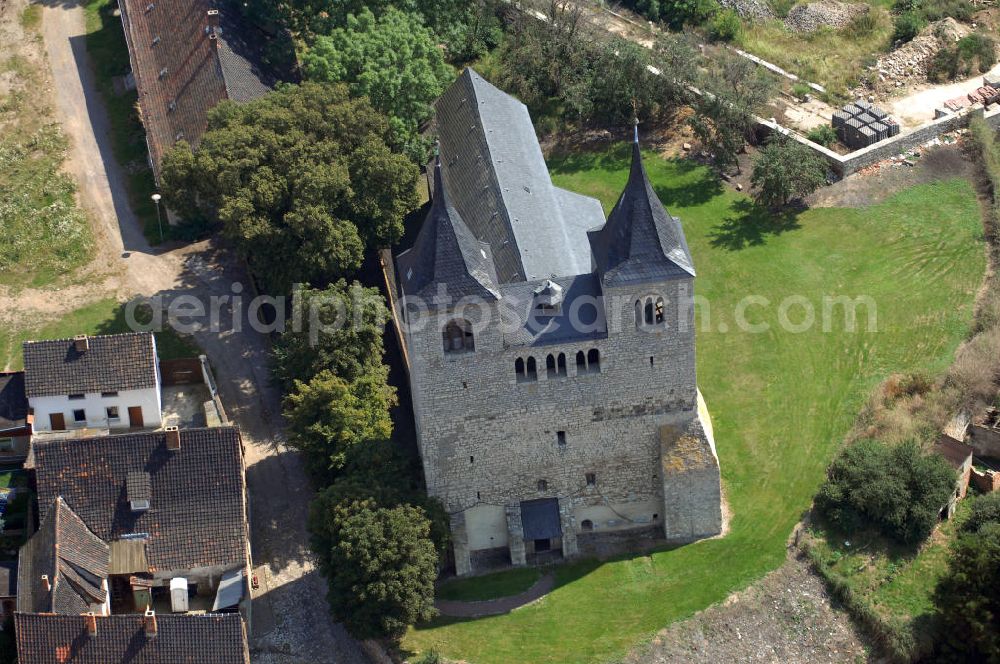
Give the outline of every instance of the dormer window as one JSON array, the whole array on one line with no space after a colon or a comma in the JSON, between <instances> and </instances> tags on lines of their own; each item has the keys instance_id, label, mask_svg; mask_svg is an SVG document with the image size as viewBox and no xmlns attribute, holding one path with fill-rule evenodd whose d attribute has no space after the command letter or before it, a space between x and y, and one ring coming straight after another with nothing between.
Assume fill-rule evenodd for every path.
<instances>
[{"instance_id":1,"label":"dormer window","mask_svg":"<svg viewBox=\"0 0 1000 664\"><path fill-rule=\"evenodd\" d=\"M554 316L560 313L564 292L563 287L550 280L546 280L545 282L533 291L533 306L535 314L541 316Z\"/></svg>"},{"instance_id":2,"label":"dormer window","mask_svg":"<svg viewBox=\"0 0 1000 664\"><path fill-rule=\"evenodd\" d=\"M126 496L129 502L132 513L138 513L146 511L150 509L151 490L151 480L148 472L133 471L128 473L126 480Z\"/></svg>"}]
</instances>

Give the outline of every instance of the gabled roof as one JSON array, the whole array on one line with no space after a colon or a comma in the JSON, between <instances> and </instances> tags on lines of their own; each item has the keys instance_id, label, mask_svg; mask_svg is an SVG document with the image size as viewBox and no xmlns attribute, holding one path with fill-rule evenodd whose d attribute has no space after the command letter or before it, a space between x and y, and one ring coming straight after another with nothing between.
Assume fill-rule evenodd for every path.
<instances>
[{"instance_id":1,"label":"gabled roof","mask_svg":"<svg viewBox=\"0 0 1000 664\"><path fill-rule=\"evenodd\" d=\"M0 373L0 432L26 427L29 406L25 390L25 377L24 372L13 372L11 373Z\"/></svg>"},{"instance_id":2,"label":"gabled roof","mask_svg":"<svg viewBox=\"0 0 1000 664\"><path fill-rule=\"evenodd\" d=\"M456 300L466 296L476 296L492 299L499 298L496 282L496 275L489 246L475 238L452 204L442 177L440 160L434 166L434 189L432 206L412 248L400 254L397 259L402 288L407 295L419 295L428 302L438 294L438 285L444 286L448 295Z\"/></svg>"},{"instance_id":3,"label":"gabled roof","mask_svg":"<svg viewBox=\"0 0 1000 664\"><path fill-rule=\"evenodd\" d=\"M104 603L108 596L102 584L108 575L109 547L95 535L61 497L56 497L50 504L39 529L20 550L19 557L17 608L21 612L78 614L90 611L92 605ZM46 589L42 575L47 576L52 590Z\"/></svg>"},{"instance_id":4,"label":"gabled roof","mask_svg":"<svg viewBox=\"0 0 1000 664\"><path fill-rule=\"evenodd\" d=\"M56 496L60 494L96 536L113 544L120 539L143 539L150 570L168 571L210 566L237 566L245 564L247 530L245 506L245 485L240 434L233 426L180 431L180 450L167 450L165 432L148 432L80 439L38 440L34 443L35 465L41 517L45 518ZM131 476L134 487L149 488L149 510L132 512L127 486Z\"/></svg>"},{"instance_id":5,"label":"gabled roof","mask_svg":"<svg viewBox=\"0 0 1000 664\"><path fill-rule=\"evenodd\" d=\"M560 190L553 186L527 109L521 102L490 84L471 68L467 68L435 104L443 165L443 177L456 209L477 239L491 246L499 284L583 274L592 271L592 262L585 231L603 225L604 217L600 203L593 199Z\"/></svg>"},{"instance_id":6,"label":"gabled roof","mask_svg":"<svg viewBox=\"0 0 1000 664\"><path fill-rule=\"evenodd\" d=\"M88 351L77 351L73 339L25 342L23 346L26 392L28 398L50 396L153 388L157 386L157 358L153 334L147 332L88 337Z\"/></svg>"},{"instance_id":7,"label":"gabled roof","mask_svg":"<svg viewBox=\"0 0 1000 664\"><path fill-rule=\"evenodd\" d=\"M693 263L680 222L666 211L652 187L644 168L636 131L629 179L621 196L603 228L588 233L603 285L619 285L660 281L695 276Z\"/></svg>"},{"instance_id":8,"label":"gabled roof","mask_svg":"<svg viewBox=\"0 0 1000 664\"><path fill-rule=\"evenodd\" d=\"M250 664L244 623L240 613L164 615L156 615L158 634L154 637L147 637L142 614L128 614L97 617L97 632L94 637L88 633L84 617L79 615L44 615L15 613L15 626L19 661L32 664L104 664L119 663L156 664Z\"/></svg>"},{"instance_id":9,"label":"gabled roof","mask_svg":"<svg viewBox=\"0 0 1000 664\"><path fill-rule=\"evenodd\" d=\"M153 167L158 179L161 157L181 138L196 146L207 127L207 112L222 100L249 101L265 95L276 83L276 76L263 63L262 52L268 37L242 19L237 8L231 3L212 0L119 0L119 4ZM209 10L217 10L219 15L209 16Z\"/></svg>"}]
</instances>

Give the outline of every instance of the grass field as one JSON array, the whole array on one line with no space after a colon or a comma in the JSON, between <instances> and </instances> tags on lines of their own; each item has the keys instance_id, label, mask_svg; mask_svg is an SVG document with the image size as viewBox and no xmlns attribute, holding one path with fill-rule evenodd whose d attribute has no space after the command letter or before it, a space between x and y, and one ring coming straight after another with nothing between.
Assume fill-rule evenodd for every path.
<instances>
[{"instance_id":1,"label":"grass field","mask_svg":"<svg viewBox=\"0 0 1000 664\"><path fill-rule=\"evenodd\" d=\"M776 220L754 208L745 196L724 190L705 167L648 157L646 164L658 195L683 222L698 272L695 291L711 303L711 327L698 330L698 381L712 412L726 495L733 515L728 536L657 553L603 562L583 560L556 568L557 588L540 602L501 616L465 621L441 619L410 631L402 644L406 651L436 650L446 657L478 663L604 662L619 657L666 625L724 598L782 564L787 536L808 506L828 464L871 389L891 371L943 370L970 326L973 300L985 268L980 211L971 185L961 179L917 186L867 209L817 209ZM820 310L822 296L870 296L877 305L877 331L869 332L863 323L854 334L835 322L826 333L819 324L801 333L784 332L778 324L778 305L788 296L800 296ZM555 159L550 163L556 184L599 197L609 210L628 177L627 149ZM771 325L760 334L732 331L736 305L747 295L765 296L772 305L750 307L747 318ZM795 323L802 318L802 306L786 313Z\"/></svg>"},{"instance_id":2,"label":"grass field","mask_svg":"<svg viewBox=\"0 0 1000 664\"><path fill-rule=\"evenodd\" d=\"M8 370L19 370L23 368L21 346L24 341L67 338L80 334L113 334L130 331L125 319L124 307L114 299L105 299L76 310L56 321L33 328L13 331L0 327L0 369L6 365ZM168 327L163 333L156 333L158 354L161 360L196 356L200 351L193 341L180 335ZM144 323L150 320L148 310L137 312L138 321Z\"/></svg>"},{"instance_id":3,"label":"grass field","mask_svg":"<svg viewBox=\"0 0 1000 664\"><path fill-rule=\"evenodd\" d=\"M439 599L462 601L481 601L514 595L526 591L540 578L541 572L535 568L523 568L499 573L485 575L473 578L455 579L442 584L436 591L436 595Z\"/></svg>"},{"instance_id":4,"label":"grass field","mask_svg":"<svg viewBox=\"0 0 1000 664\"><path fill-rule=\"evenodd\" d=\"M36 92L46 84L39 62L27 54L42 51L37 30L40 15L38 6L31 6L19 17L25 39L14 39L9 31L0 36L0 285L19 287L48 285L90 259L92 244L89 225L85 216L75 205L75 183L61 171L67 149L66 139L53 119L47 95Z\"/></svg>"},{"instance_id":5,"label":"grass field","mask_svg":"<svg viewBox=\"0 0 1000 664\"><path fill-rule=\"evenodd\" d=\"M737 45L742 49L780 66L806 80L823 85L835 97L843 97L858 81L866 66L873 63L880 52L890 49L893 31L892 22L885 9L873 6L871 10L875 22L870 31L852 31L849 27L839 30L823 28L810 33L797 33L787 28L781 20L776 20L746 24L737 40Z\"/></svg>"},{"instance_id":6,"label":"grass field","mask_svg":"<svg viewBox=\"0 0 1000 664\"><path fill-rule=\"evenodd\" d=\"M157 245L160 240L155 206L150 197L156 190L152 171L148 165L148 154L144 131L136 107L138 98L135 90L117 95L112 80L128 73L131 67L121 19L113 13L117 6L116 0L88 0L85 4L87 36L86 45L111 125L112 145L116 160L126 169L130 205L143 224L144 233L150 244ZM166 239L170 239L170 226L163 224Z\"/></svg>"}]
</instances>

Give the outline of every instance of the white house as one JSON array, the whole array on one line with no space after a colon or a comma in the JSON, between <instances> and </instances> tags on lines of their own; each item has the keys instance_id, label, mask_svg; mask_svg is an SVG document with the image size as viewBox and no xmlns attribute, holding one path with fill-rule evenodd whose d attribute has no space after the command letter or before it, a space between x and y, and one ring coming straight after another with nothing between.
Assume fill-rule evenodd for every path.
<instances>
[{"instance_id":1,"label":"white house","mask_svg":"<svg viewBox=\"0 0 1000 664\"><path fill-rule=\"evenodd\" d=\"M25 388L30 410L34 415L34 433L40 433L81 428L107 428L112 429L159 428L161 424L161 379L155 339L152 333L128 333L46 341L24 342Z\"/></svg>"}]
</instances>

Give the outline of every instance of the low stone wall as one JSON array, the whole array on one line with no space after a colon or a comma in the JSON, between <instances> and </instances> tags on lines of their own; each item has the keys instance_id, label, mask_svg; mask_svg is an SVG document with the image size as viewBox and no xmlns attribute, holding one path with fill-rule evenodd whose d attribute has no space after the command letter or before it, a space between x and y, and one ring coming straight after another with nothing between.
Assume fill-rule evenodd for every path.
<instances>
[{"instance_id":1,"label":"low stone wall","mask_svg":"<svg viewBox=\"0 0 1000 664\"><path fill-rule=\"evenodd\" d=\"M201 363L198 358L178 358L180 359L161 360L160 365L162 380L162 384L165 386L196 384L204 382L203 379Z\"/></svg>"},{"instance_id":2,"label":"low stone wall","mask_svg":"<svg viewBox=\"0 0 1000 664\"><path fill-rule=\"evenodd\" d=\"M980 425L974 424L970 429L970 439L969 444L973 447L976 456L1000 458L1000 430Z\"/></svg>"},{"instance_id":3,"label":"low stone wall","mask_svg":"<svg viewBox=\"0 0 1000 664\"><path fill-rule=\"evenodd\" d=\"M983 472L973 469L971 475L972 484L981 492L988 493L1000 490L1000 473L990 470Z\"/></svg>"},{"instance_id":4,"label":"low stone wall","mask_svg":"<svg viewBox=\"0 0 1000 664\"><path fill-rule=\"evenodd\" d=\"M579 554L583 556L604 557L630 551L637 551L665 541L661 524L623 530L585 532L577 534L577 542Z\"/></svg>"}]
</instances>

